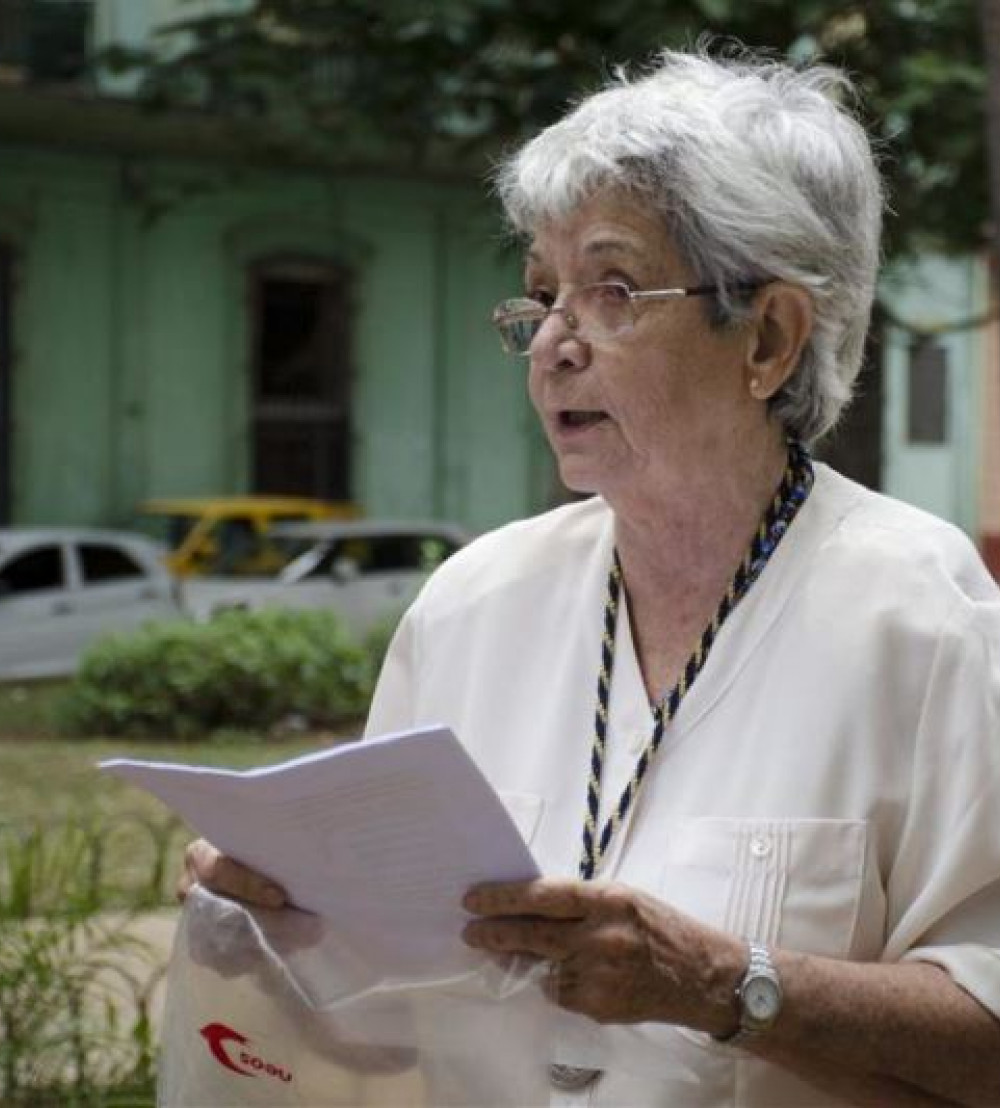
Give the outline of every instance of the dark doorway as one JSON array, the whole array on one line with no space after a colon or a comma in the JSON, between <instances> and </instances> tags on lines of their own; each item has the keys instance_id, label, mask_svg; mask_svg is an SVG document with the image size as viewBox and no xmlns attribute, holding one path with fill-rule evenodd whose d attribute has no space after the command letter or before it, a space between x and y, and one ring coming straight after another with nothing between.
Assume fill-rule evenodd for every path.
<instances>
[{"instance_id":1,"label":"dark doorway","mask_svg":"<svg viewBox=\"0 0 1000 1108\"><path fill-rule=\"evenodd\" d=\"M910 444L943 445L947 443L948 411L948 363L947 350L938 337L931 335L914 335L909 345L907 404L907 439Z\"/></svg>"},{"instance_id":2,"label":"dark doorway","mask_svg":"<svg viewBox=\"0 0 1000 1108\"><path fill-rule=\"evenodd\" d=\"M0 242L0 526L11 523L13 493L11 471L13 455L12 443L13 421L11 412L12 396L12 326L13 262L11 249Z\"/></svg>"},{"instance_id":3,"label":"dark doorway","mask_svg":"<svg viewBox=\"0 0 1000 1108\"><path fill-rule=\"evenodd\" d=\"M0 0L0 65L9 80L66 84L84 82L92 72L88 61L90 31L95 19L95 0Z\"/></svg>"},{"instance_id":4,"label":"dark doorway","mask_svg":"<svg viewBox=\"0 0 1000 1108\"><path fill-rule=\"evenodd\" d=\"M253 308L253 420L251 478L254 493L292 494L339 500L350 498L351 305L349 272L333 264L292 258L271 258L251 268L251 301Z\"/></svg>"},{"instance_id":5,"label":"dark doorway","mask_svg":"<svg viewBox=\"0 0 1000 1108\"><path fill-rule=\"evenodd\" d=\"M879 490L882 484L882 464L884 385L883 354L885 321L876 304L867 338L863 365L855 387L855 396L836 428L818 444L816 455L845 475L872 489Z\"/></svg>"}]
</instances>

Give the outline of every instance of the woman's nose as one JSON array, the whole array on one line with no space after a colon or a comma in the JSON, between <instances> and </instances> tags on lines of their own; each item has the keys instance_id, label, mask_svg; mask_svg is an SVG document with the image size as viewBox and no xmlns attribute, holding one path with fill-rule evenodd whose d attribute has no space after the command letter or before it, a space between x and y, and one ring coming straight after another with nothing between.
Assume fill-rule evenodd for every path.
<instances>
[{"instance_id":1,"label":"woman's nose","mask_svg":"<svg viewBox=\"0 0 1000 1108\"><path fill-rule=\"evenodd\" d=\"M585 365L588 347L578 334L575 318L560 305L552 309L543 321L533 339L529 351L532 364L539 369L567 368Z\"/></svg>"}]
</instances>

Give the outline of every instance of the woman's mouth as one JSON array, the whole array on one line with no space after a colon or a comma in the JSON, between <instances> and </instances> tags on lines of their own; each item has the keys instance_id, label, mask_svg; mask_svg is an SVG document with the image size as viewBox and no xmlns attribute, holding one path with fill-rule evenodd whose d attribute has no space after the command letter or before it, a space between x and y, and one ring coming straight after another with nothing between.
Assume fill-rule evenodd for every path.
<instances>
[{"instance_id":1,"label":"woman's mouth","mask_svg":"<svg viewBox=\"0 0 1000 1108\"><path fill-rule=\"evenodd\" d=\"M558 425L561 430L576 430L590 427L608 418L605 412L599 411L573 410L563 410L558 413Z\"/></svg>"}]
</instances>

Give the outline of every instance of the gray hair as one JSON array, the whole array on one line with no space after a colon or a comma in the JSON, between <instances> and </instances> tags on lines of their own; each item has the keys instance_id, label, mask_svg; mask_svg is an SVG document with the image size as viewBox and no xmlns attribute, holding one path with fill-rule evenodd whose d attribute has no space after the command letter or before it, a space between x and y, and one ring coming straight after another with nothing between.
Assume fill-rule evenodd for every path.
<instances>
[{"instance_id":1,"label":"gray hair","mask_svg":"<svg viewBox=\"0 0 1000 1108\"><path fill-rule=\"evenodd\" d=\"M699 281L719 287L714 325L733 324L746 316L749 299L733 289L740 282L779 278L807 289L813 300L814 328L796 371L770 403L789 434L810 443L832 427L849 399L861 365L878 264L883 199L880 179L866 132L840 100L852 100L853 88L843 72L821 64L801 69L744 53L727 59L665 50L651 70L633 80L620 70L606 88L586 98L564 118L541 132L497 170L495 182L512 226L524 235L546 219L565 217L592 194L606 187L634 194L663 216L680 253Z\"/></svg>"}]
</instances>

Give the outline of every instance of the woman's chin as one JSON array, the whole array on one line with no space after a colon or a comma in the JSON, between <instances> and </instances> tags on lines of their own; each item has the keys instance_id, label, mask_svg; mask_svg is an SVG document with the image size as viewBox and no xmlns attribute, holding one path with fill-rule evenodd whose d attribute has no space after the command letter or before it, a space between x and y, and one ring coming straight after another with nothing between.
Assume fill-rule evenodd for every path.
<instances>
[{"instance_id":1,"label":"woman's chin","mask_svg":"<svg viewBox=\"0 0 1000 1108\"><path fill-rule=\"evenodd\" d=\"M593 466L580 465L577 459L564 459L559 462L559 476L564 487L572 494L582 496L600 494L602 486L601 476L594 471Z\"/></svg>"}]
</instances>

